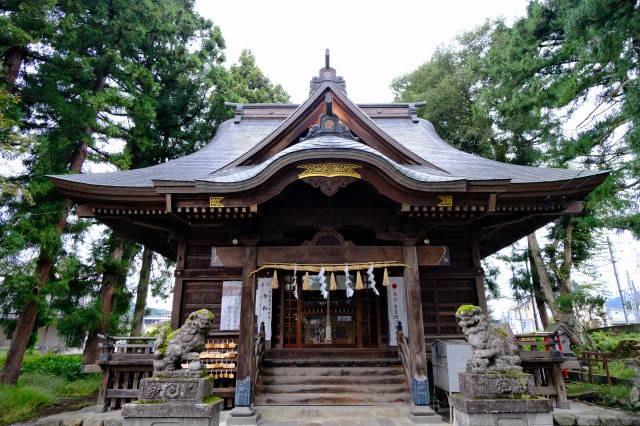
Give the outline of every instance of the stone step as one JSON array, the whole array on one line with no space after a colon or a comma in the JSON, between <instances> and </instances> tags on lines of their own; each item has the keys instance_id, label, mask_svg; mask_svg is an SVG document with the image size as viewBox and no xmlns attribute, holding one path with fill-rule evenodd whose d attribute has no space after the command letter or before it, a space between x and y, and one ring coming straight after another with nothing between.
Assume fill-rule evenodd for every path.
<instances>
[{"instance_id":1,"label":"stone step","mask_svg":"<svg viewBox=\"0 0 640 426\"><path fill-rule=\"evenodd\" d=\"M380 394L358 393L343 394L329 393L288 394L257 394L255 398L255 405L354 405L384 405L407 404L410 402L410 396L408 392L400 394Z\"/></svg>"},{"instance_id":2,"label":"stone step","mask_svg":"<svg viewBox=\"0 0 640 426\"><path fill-rule=\"evenodd\" d=\"M408 393L408 386L403 383L402 384L388 385L355 384L351 385L347 384L307 384L309 385L297 384L257 385L256 390L259 394L346 394L388 394L388 395Z\"/></svg>"},{"instance_id":3,"label":"stone step","mask_svg":"<svg viewBox=\"0 0 640 426\"><path fill-rule=\"evenodd\" d=\"M302 422L343 421L347 419L357 418L362 419L369 419L372 424L376 424L375 418L391 418L395 419L406 418L409 413L409 406L403 405L365 406L347 406L339 405L333 406L329 409L319 406L281 406L264 406L256 407L256 411L259 412L263 421L295 421Z\"/></svg>"},{"instance_id":4,"label":"stone step","mask_svg":"<svg viewBox=\"0 0 640 426\"><path fill-rule=\"evenodd\" d=\"M363 376L367 377L394 376L398 376L405 377L404 369L400 366L395 367L263 367L260 372L260 377L283 376L291 376L302 377L309 376L314 377L323 376Z\"/></svg>"},{"instance_id":5,"label":"stone step","mask_svg":"<svg viewBox=\"0 0 640 426\"><path fill-rule=\"evenodd\" d=\"M264 355L270 359L294 359L317 358L390 358L398 359L397 351L392 350L363 349L343 348L333 348L329 350L321 348L307 348L303 349L272 349Z\"/></svg>"},{"instance_id":6,"label":"stone step","mask_svg":"<svg viewBox=\"0 0 640 426\"><path fill-rule=\"evenodd\" d=\"M295 359L283 359L265 358L262 363L263 367L346 367L377 367L402 366L401 361L397 358L337 358L317 358Z\"/></svg>"},{"instance_id":7,"label":"stone step","mask_svg":"<svg viewBox=\"0 0 640 426\"><path fill-rule=\"evenodd\" d=\"M406 384L406 379L404 374L383 375L378 375L368 374L359 376L351 375L337 375L333 376L329 375L320 376L302 375L277 375L271 374L269 375L261 374L258 383L262 385L269 385L306 384L310 385L323 384L367 385L383 384L387 385L402 384Z\"/></svg>"}]
</instances>

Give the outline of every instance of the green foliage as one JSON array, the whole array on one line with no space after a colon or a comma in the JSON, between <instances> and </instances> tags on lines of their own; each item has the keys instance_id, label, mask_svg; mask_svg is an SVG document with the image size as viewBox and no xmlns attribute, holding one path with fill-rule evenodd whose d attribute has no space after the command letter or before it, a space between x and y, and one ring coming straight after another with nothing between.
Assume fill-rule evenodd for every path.
<instances>
[{"instance_id":1,"label":"green foliage","mask_svg":"<svg viewBox=\"0 0 640 426\"><path fill-rule=\"evenodd\" d=\"M229 76L229 83L227 97L226 101L241 103L285 103L289 102L289 96L279 84L273 85L256 64L256 58L250 50L245 49L241 53L238 62L230 67Z\"/></svg>"},{"instance_id":2,"label":"green foliage","mask_svg":"<svg viewBox=\"0 0 640 426\"><path fill-rule=\"evenodd\" d=\"M38 415L39 410L48 405L54 404L61 399L76 399L85 398L96 394L99 389L101 378L99 374L86 375L81 378L70 381L54 375L39 373L24 373L16 386L0 386L0 425L6 425L28 420Z\"/></svg>"},{"instance_id":3,"label":"green foliage","mask_svg":"<svg viewBox=\"0 0 640 426\"><path fill-rule=\"evenodd\" d=\"M82 363L82 359L80 355L76 355L40 354L36 352L26 355L22 367L22 373L29 373L45 375L53 375L69 381L77 379L82 376L81 369ZM6 354L0 355L0 365L4 364Z\"/></svg>"},{"instance_id":4,"label":"green foliage","mask_svg":"<svg viewBox=\"0 0 640 426\"><path fill-rule=\"evenodd\" d=\"M3 413L0 417L0 425L7 425L26 420L34 416L39 408L55 401L54 396L46 389L29 386L12 386L0 385L0 413Z\"/></svg>"},{"instance_id":5,"label":"green foliage","mask_svg":"<svg viewBox=\"0 0 640 426\"><path fill-rule=\"evenodd\" d=\"M81 365L81 355L67 355L28 353L23 363L21 376L16 386L0 385L0 425L6 425L27 420L36 416L42 407L54 404L61 398L84 398L96 394L99 388L101 380L101 374L82 375L80 371ZM4 352L0 357L0 367L4 362Z\"/></svg>"},{"instance_id":6,"label":"green foliage","mask_svg":"<svg viewBox=\"0 0 640 426\"><path fill-rule=\"evenodd\" d=\"M598 331L590 333L590 338L594 343L596 350L607 352L612 352L616 350L621 343L628 341L640 342L640 333L636 332L628 332L628 331L617 333L610 331Z\"/></svg>"},{"instance_id":7,"label":"green foliage","mask_svg":"<svg viewBox=\"0 0 640 426\"><path fill-rule=\"evenodd\" d=\"M567 393L569 398L578 397L585 394L590 394L594 401L599 405L616 408L631 409L626 401L628 401L630 389L628 386L622 385L591 384L587 383L575 383L571 382L567 384Z\"/></svg>"}]
</instances>

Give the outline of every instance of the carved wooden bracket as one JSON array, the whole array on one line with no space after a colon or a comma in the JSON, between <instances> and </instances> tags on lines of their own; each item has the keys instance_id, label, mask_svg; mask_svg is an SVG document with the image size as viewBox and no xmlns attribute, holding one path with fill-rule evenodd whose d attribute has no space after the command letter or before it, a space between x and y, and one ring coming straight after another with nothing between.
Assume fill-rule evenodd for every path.
<instances>
[{"instance_id":1,"label":"carved wooden bracket","mask_svg":"<svg viewBox=\"0 0 640 426\"><path fill-rule=\"evenodd\" d=\"M312 187L320 189L324 195L328 196L332 196L336 194L340 188L344 188L355 181L357 179L353 177L344 176L334 177L327 177L315 176L302 179L305 182L311 185Z\"/></svg>"}]
</instances>

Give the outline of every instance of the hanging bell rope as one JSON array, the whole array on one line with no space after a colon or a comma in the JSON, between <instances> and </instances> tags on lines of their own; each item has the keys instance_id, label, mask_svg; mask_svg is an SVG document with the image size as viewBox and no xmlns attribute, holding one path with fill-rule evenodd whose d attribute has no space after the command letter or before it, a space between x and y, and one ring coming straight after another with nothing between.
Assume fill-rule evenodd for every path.
<instances>
[{"instance_id":1,"label":"hanging bell rope","mask_svg":"<svg viewBox=\"0 0 640 426\"><path fill-rule=\"evenodd\" d=\"M276 269L292 271L294 270L306 272L310 272L319 273L322 269L325 272L342 272L347 264L306 264L284 263L275 263L273 264L266 264L261 266L257 269L248 275L252 275L266 269ZM375 269L379 268L394 267L405 267L408 265L394 261L387 261L385 262L350 263L348 266L349 270L356 271L365 271L371 267Z\"/></svg>"}]
</instances>

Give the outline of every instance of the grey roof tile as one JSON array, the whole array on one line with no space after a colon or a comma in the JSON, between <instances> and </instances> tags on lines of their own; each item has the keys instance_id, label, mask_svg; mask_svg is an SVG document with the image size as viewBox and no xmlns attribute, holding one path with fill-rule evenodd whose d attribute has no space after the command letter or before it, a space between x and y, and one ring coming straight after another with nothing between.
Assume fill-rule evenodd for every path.
<instances>
[{"instance_id":1,"label":"grey roof tile","mask_svg":"<svg viewBox=\"0 0 640 426\"><path fill-rule=\"evenodd\" d=\"M212 141L200 150L190 155L158 165L140 169L107 173L61 175L55 177L64 180L101 186L152 187L154 181L178 181L193 182L197 180L207 180L219 182L246 180L258 173L283 155L304 149L341 149L365 151L381 158L401 173L417 181L480 180L508 179L515 183L528 183L566 180L600 173L596 171L582 171L521 166L493 161L457 150L439 137L431 123L421 119L415 122L408 118L384 118L373 120L382 130L403 146L442 170L437 170L427 166L397 164L379 152L361 143L336 137L328 137L311 139L291 146L262 164L250 167L238 167L228 170L219 170L244 154L275 130L283 119L244 119L237 123L229 120L222 123Z\"/></svg>"}]
</instances>

